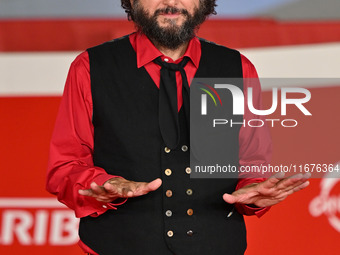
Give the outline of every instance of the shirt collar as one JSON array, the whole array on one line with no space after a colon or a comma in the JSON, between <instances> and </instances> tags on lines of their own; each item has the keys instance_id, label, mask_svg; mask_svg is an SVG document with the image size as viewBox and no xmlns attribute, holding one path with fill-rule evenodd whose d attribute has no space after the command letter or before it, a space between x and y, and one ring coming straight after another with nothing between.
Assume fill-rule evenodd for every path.
<instances>
[{"instance_id":1,"label":"shirt collar","mask_svg":"<svg viewBox=\"0 0 340 255\"><path fill-rule=\"evenodd\" d=\"M137 58L137 67L139 68L147 64L152 61L158 57L165 57L154 45L147 36L140 32L136 32L135 34L131 34L136 38L133 38L133 45L136 52ZM186 56L190 58L197 69L200 61L201 53L201 46L200 42L197 37L195 37L189 41L188 47L183 57Z\"/></svg>"}]
</instances>

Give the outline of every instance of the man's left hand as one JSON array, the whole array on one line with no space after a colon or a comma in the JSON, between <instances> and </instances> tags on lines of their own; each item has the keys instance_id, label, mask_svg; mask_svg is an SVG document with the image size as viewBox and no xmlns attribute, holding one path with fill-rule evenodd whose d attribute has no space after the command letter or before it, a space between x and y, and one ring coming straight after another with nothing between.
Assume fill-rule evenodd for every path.
<instances>
[{"instance_id":1,"label":"man's left hand","mask_svg":"<svg viewBox=\"0 0 340 255\"><path fill-rule=\"evenodd\" d=\"M260 183L256 183L247 185L239 189L231 194L224 194L223 198L227 203L232 204L237 203L246 204L250 204L254 205L258 207L266 207L274 205L284 200L290 195L307 187L309 184L308 178L310 178L310 173L302 174L298 174L287 178L281 179L285 176L282 172L269 178L265 181Z\"/></svg>"}]
</instances>

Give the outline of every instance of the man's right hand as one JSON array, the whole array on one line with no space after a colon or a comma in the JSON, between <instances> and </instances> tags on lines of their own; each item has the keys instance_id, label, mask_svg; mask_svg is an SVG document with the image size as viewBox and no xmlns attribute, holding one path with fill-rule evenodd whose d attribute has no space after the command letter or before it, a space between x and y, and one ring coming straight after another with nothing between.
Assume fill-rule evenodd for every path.
<instances>
[{"instance_id":1,"label":"man's right hand","mask_svg":"<svg viewBox=\"0 0 340 255\"><path fill-rule=\"evenodd\" d=\"M93 182L90 185L90 189L78 190L79 194L81 195L93 197L98 201L108 203L113 201L119 198L127 198L141 196L156 190L162 185L162 181L159 177L151 182L136 182L127 180L123 178L116 177L107 181L101 186Z\"/></svg>"}]
</instances>

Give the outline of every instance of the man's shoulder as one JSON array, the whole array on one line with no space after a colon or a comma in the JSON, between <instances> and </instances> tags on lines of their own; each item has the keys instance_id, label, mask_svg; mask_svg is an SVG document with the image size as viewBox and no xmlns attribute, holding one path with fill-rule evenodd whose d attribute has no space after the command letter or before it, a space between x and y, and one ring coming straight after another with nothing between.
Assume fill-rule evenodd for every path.
<instances>
[{"instance_id":1,"label":"man's shoulder","mask_svg":"<svg viewBox=\"0 0 340 255\"><path fill-rule=\"evenodd\" d=\"M199 38L201 45L202 59L206 59L208 61L217 61L222 65L226 64L226 62L235 63L235 61L239 61L241 60L241 56L240 52L235 49L229 48L225 46L212 42L202 38Z\"/></svg>"},{"instance_id":2,"label":"man's shoulder","mask_svg":"<svg viewBox=\"0 0 340 255\"><path fill-rule=\"evenodd\" d=\"M224 51L229 52L240 53L235 49L233 49L223 45L221 45L215 42L213 42L203 38L197 37L199 40L202 46L205 47L212 49L213 49L220 51Z\"/></svg>"},{"instance_id":3,"label":"man's shoulder","mask_svg":"<svg viewBox=\"0 0 340 255\"><path fill-rule=\"evenodd\" d=\"M87 51L94 51L103 50L108 48L117 47L121 47L119 46L126 44L128 41L129 43L129 38L131 34L128 34L121 37L113 39L109 41L107 41L101 44L88 48Z\"/></svg>"}]
</instances>

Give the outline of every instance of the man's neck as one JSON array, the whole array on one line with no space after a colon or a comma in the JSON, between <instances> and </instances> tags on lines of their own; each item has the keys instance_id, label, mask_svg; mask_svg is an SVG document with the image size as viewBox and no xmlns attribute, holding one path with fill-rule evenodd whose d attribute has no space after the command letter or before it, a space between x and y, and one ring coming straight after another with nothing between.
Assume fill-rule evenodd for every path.
<instances>
[{"instance_id":1,"label":"man's neck","mask_svg":"<svg viewBox=\"0 0 340 255\"><path fill-rule=\"evenodd\" d=\"M185 53L187 49L189 42L187 42L181 45L177 48L173 50L174 49L168 49L170 48L163 47L154 42L154 44L159 51L166 56L171 58L174 62L175 61L182 57Z\"/></svg>"}]
</instances>

